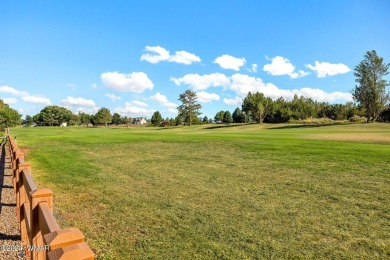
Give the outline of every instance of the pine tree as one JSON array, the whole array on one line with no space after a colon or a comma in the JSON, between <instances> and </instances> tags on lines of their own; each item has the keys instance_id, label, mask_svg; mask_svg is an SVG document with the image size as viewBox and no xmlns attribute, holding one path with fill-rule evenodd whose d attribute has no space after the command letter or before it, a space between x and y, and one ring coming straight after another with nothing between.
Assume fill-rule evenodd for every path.
<instances>
[{"instance_id":1,"label":"pine tree","mask_svg":"<svg viewBox=\"0 0 390 260\"><path fill-rule=\"evenodd\" d=\"M199 115L201 114L200 110L202 107L201 105L197 103L197 94L189 89L184 92L184 93L180 94L179 99L182 103L183 104L178 107L179 116L185 119L185 120L191 127L192 121L196 120Z\"/></svg>"}]
</instances>

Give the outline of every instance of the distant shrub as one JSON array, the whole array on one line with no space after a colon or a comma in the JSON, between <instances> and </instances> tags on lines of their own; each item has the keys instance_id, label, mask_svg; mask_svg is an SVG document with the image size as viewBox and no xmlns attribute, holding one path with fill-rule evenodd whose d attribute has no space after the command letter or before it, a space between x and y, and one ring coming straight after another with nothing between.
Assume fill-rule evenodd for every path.
<instances>
[{"instance_id":1,"label":"distant shrub","mask_svg":"<svg viewBox=\"0 0 390 260\"><path fill-rule=\"evenodd\" d=\"M350 123L351 122L358 123L365 123L367 122L367 118L365 117L361 117L357 115L355 115L349 118Z\"/></svg>"},{"instance_id":2,"label":"distant shrub","mask_svg":"<svg viewBox=\"0 0 390 260\"><path fill-rule=\"evenodd\" d=\"M304 119L298 119L290 118L289 123L298 124L317 124L332 123L335 121L329 118L309 118L302 120Z\"/></svg>"}]
</instances>

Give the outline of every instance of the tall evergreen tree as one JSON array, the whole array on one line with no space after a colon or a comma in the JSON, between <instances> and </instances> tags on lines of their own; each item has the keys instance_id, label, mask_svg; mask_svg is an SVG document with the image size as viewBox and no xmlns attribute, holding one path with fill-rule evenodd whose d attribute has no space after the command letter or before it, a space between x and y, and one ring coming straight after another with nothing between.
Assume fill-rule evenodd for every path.
<instances>
[{"instance_id":1,"label":"tall evergreen tree","mask_svg":"<svg viewBox=\"0 0 390 260\"><path fill-rule=\"evenodd\" d=\"M159 126L163 120L163 119L159 111L155 111L151 118L151 123L155 126Z\"/></svg>"},{"instance_id":2,"label":"tall evergreen tree","mask_svg":"<svg viewBox=\"0 0 390 260\"><path fill-rule=\"evenodd\" d=\"M187 123L191 126L192 122L193 121L197 119L197 115L198 117L201 113L200 110L202 107L197 101L197 96L196 92L194 92L188 89L184 93L180 94L179 99L182 103L183 104L178 107L179 116L184 118Z\"/></svg>"},{"instance_id":3,"label":"tall evergreen tree","mask_svg":"<svg viewBox=\"0 0 390 260\"><path fill-rule=\"evenodd\" d=\"M233 121L235 123L241 123L245 122L245 116L240 108L237 107L234 111L232 115Z\"/></svg>"},{"instance_id":4,"label":"tall evergreen tree","mask_svg":"<svg viewBox=\"0 0 390 260\"><path fill-rule=\"evenodd\" d=\"M233 119L231 114L230 111L225 111L224 115L223 120L224 123L228 124L233 122Z\"/></svg>"}]
</instances>

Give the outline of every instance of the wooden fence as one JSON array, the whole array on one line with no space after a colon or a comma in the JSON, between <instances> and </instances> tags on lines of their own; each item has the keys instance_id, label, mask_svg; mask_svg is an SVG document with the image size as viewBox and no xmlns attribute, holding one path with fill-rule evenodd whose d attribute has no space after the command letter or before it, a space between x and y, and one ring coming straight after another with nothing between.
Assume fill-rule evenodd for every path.
<instances>
[{"instance_id":1,"label":"wooden fence","mask_svg":"<svg viewBox=\"0 0 390 260\"><path fill-rule=\"evenodd\" d=\"M13 174L13 183L16 199L16 212L20 227L21 237L21 241L27 257L27 259L35 260L48 259L89 259L94 259L94 253L85 242L83 233L77 228L72 228L60 229L53 214L53 192L49 189L38 189L31 175L31 165L24 160L24 154L18 147L13 137L7 128L7 134L9 145L9 151L11 158L11 166Z\"/></svg>"}]
</instances>

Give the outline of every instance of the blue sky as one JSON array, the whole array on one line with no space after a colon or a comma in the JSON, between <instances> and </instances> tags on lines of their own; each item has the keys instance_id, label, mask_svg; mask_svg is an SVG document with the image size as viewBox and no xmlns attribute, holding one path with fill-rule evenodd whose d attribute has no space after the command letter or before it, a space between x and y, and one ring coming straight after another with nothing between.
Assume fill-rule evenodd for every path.
<instances>
[{"instance_id":1,"label":"blue sky","mask_svg":"<svg viewBox=\"0 0 390 260\"><path fill-rule=\"evenodd\" d=\"M65 106L75 112L95 113L101 106L123 115L149 117L157 109L165 117L175 117L179 94L190 88L197 92L204 116L214 117L215 113L221 110L234 110L249 91L258 91L275 99L281 96L289 100L296 94L331 103L352 101L351 92L355 85L353 70L367 51L375 49L386 62L390 62L390 1L385 0L379 1L261 1L257 0L193 1L70 1L0 1L0 98L24 115L34 115L47 105Z\"/></svg>"}]
</instances>

